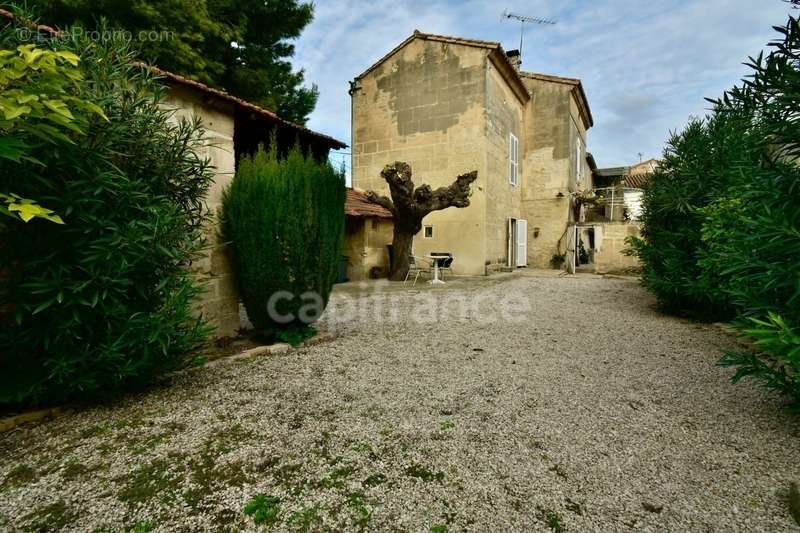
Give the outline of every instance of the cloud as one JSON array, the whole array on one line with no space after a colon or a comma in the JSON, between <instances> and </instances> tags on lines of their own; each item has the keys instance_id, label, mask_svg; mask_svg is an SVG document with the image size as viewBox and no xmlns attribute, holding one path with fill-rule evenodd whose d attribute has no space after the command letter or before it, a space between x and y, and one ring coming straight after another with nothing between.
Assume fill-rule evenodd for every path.
<instances>
[{"instance_id":1,"label":"cloud","mask_svg":"<svg viewBox=\"0 0 800 533\"><path fill-rule=\"evenodd\" d=\"M295 64L306 71L307 80L320 86L320 100L308 126L348 142L350 138L350 101L347 83L415 30L499 41L506 49L519 48L520 25L501 18L502 9L559 20L556 26L527 26L523 47L523 69L582 78L596 124L589 134L589 147L602 167L634 163L641 151L645 158L660 156L668 131L682 127L690 115L703 115L708 106L703 97L716 97L739 81L748 71L742 64L751 55L756 55L775 34L771 26L784 23L790 7L779 0L666 0L650 3L637 0L567 0L557 3L540 0L508 0L505 5L479 0L376 0L368 3L351 0L322 0L316 3L315 19L298 40Z\"/></svg>"}]
</instances>

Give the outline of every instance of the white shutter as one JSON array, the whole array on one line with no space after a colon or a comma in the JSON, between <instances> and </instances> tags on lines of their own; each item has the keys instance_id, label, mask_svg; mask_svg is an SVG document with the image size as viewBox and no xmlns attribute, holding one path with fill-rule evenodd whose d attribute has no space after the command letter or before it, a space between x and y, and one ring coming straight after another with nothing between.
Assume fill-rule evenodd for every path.
<instances>
[{"instance_id":1,"label":"white shutter","mask_svg":"<svg viewBox=\"0 0 800 533\"><path fill-rule=\"evenodd\" d=\"M517 267L527 267L527 220L518 219L516 222L516 244L517 248L516 263Z\"/></svg>"},{"instance_id":2,"label":"white shutter","mask_svg":"<svg viewBox=\"0 0 800 533\"><path fill-rule=\"evenodd\" d=\"M510 183L517 186L518 180L518 139L513 133L509 133L509 144L508 148L509 158L509 171L508 178Z\"/></svg>"}]
</instances>

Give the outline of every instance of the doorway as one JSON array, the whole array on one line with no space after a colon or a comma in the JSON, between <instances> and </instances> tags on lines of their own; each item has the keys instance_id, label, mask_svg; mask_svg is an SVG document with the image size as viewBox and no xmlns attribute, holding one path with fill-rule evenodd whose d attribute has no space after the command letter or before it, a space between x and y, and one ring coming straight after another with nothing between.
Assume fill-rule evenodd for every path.
<instances>
[{"instance_id":1,"label":"doorway","mask_svg":"<svg viewBox=\"0 0 800 533\"><path fill-rule=\"evenodd\" d=\"M508 218L508 230L507 234L508 240L508 266L511 268L522 268L527 267L528 263L527 252L527 220L523 219Z\"/></svg>"}]
</instances>

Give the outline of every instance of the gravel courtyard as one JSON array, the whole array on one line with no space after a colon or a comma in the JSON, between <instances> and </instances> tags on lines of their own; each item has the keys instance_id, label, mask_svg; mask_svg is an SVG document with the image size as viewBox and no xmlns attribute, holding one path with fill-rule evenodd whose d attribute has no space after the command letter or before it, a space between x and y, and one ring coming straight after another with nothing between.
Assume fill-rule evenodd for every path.
<instances>
[{"instance_id":1,"label":"gravel courtyard","mask_svg":"<svg viewBox=\"0 0 800 533\"><path fill-rule=\"evenodd\" d=\"M498 279L455 282L443 288L391 286L383 295L353 286L338 289L323 324L339 336L334 342L257 358L233 360L182 373L165 386L104 407L91 408L0 435L0 530L151 531L327 530L456 531L797 531L786 502L790 481L800 481L800 423L781 410L779 403L748 384L730 385L731 371L714 366L722 351L736 347L737 340L715 327L658 315L652 298L632 280L557 276L532 272ZM243 509L260 493L259 526Z\"/></svg>"}]
</instances>

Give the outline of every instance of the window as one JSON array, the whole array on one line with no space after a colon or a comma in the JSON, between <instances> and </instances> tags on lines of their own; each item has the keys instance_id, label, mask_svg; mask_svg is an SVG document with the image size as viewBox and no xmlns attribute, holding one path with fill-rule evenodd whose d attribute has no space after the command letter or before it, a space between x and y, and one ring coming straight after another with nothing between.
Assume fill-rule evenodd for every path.
<instances>
[{"instance_id":1,"label":"window","mask_svg":"<svg viewBox=\"0 0 800 533\"><path fill-rule=\"evenodd\" d=\"M576 179L579 183L583 176L583 141L579 136L576 141Z\"/></svg>"},{"instance_id":2,"label":"window","mask_svg":"<svg viewBox=\"0 0 800 533\"><path fill-rule=\"evenodd\" d=\"M509 133L509 182L515 186L518 184L518 139L513 133Z\"/></svg>"},{"instance_id":3,"label":"window","mask_svg":"<svg viewBox=\"0 0 800 533\"><path fill-rule=\"evenodd\" d=\"M433 226L424 226L424 238L428 239L432 239L434 235L434 230Z\"/></svg>"}]
</instances>

